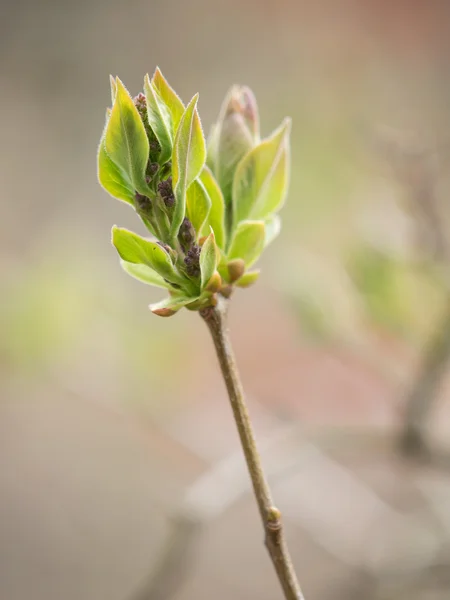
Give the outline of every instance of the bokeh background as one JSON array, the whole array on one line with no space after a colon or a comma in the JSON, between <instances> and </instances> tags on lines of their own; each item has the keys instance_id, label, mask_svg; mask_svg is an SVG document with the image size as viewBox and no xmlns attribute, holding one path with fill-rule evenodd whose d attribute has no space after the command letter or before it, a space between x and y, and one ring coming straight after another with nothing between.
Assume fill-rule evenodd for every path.
<instances>
[{"instance_id":1,"label":"bokeh background","mask_svg":"<svg viewBox=\"0 0 450 600\"><path fill-rule=\"evenodd\" d=\"M307 599L439 600L450 597L450 479L446 454L450 450L449 303L447 264L450 116L450 4L445 0L281 0L51 1L2 1L0 5L1 182L0 257L0 599L5 600L137 600L270 599L282 597L262 542L262 532L240 454L231 414L206 328L197 316L185 310L172 319L156 319L146 307L159 293L123 275L108 238L112 223L140 230L134 213L102 192L96 181L96 150L110 98L108 76L118 74L134 95L140 91L144 74L158 65L185 102L199 90L201 119L207 132L231 83L250 84L259 100L263 135L267 135L287 114L293 118L291 191L283 213L283 232L260 262L264 273L256 286L235 294L230 318L233 340L275 498L283 513L295 564Z\"/></svg>"}]
</instances>

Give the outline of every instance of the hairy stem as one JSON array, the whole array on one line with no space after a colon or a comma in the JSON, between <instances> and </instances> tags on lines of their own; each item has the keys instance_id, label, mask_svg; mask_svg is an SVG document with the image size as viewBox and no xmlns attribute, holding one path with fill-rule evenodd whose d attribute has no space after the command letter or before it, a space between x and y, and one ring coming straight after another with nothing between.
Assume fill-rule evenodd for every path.
<instances>
[{"instance_id":1,"label":"hairy stem","mask_svg":"<svg viewBox=\"0 0 450 600\"><path fill-rule=\"evenodd\" d=\"M209 307L199 312L207 324L211 334L227 389L246 462L265 532L265 543L287 600L304 600L292 563L284 535L280 511L274 506L270 490L265 477L256 443L252 425L245 401L243 389L229 338L226 321L228 301L221 296L216 307Z\"/></svg>"}]
</instances>

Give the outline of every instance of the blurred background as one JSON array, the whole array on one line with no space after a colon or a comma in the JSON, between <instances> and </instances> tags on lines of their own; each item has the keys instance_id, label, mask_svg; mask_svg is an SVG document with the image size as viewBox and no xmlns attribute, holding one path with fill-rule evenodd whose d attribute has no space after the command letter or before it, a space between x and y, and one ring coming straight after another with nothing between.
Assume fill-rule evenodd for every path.
<instances>
[{"instance_id":1,"label":"blurred background","mask_svg":"<svg viewBox=\"0 0 450 600\"><path fill-rule=\"evenodd\" d=\"M274 495L283 513L294 560L306 599L440 600L449 597L450 583L450 368L449 211L450 173L450 3L437 0L299 0L210 0L35 2L1 2L0 37L1 142L0 301L0 599L5 600L138 600L269 599L282 597L262 541L263 534L243 463L227 400L206 327L196 315L185 310L170 320L154 318L146 306L161 296L123 274L109 239L112 223L140 231L135 214L101 190L96 180L96 152L110 98L108 74L119 75L134 96L141 90L144 75L158 65L185 102L199 90L202 121L207 132L231 83L251 85L260 103L263 136L289 115L293 118L291 191L283 213L283 232L262 260L263 275L255 287L235 293L230 317L233 341Z\"/></svg>"}]
</instances>

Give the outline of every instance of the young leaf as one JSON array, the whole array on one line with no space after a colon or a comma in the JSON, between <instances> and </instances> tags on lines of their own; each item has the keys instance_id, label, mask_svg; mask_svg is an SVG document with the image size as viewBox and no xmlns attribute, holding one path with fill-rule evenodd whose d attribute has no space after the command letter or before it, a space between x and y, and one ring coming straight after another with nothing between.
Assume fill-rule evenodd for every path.
<instances>
[{"instance_id":1,"label":"young leaf","mask_svg":"<svg viewBox=\"0 0 450 600\"><path fill-rule=\"evenodd\" d=\"M117 87L115 100L107 126L105 134L105 150L117 167L127 175L136 190L145 195L148 191L145 176L149 155L149 144L143 123L132 99L118 77L116 83Z\"/></svg>"},{"instance_id":2,"label":"young leaf","mask_svg":"<svg viewBox=\"0 0 450 600\"><path fill-rule=\"evenodd\" d=\"M200 180L205 188L211 201L211 206L206 223L206 227L211 227L214 232L217 246L224 250L226 241L225 237L224 206L224 200L221 190L210 169L205 164L205 166L200 176ZM204 235L208 233L209 229L205 232L203 232Z\"/></svg>"},{"instance_id":3,"label":"young leaf","mask_svg":"<svg viewBox=\"0 0 450 600\"><path fill-rule=\"evenodd\" d=\"M238 164L244 155L253 147L255 140L253 132L249 127L245 114L244 97L242 93L244 89L239 86L233 86L227 95L221 109L217 126L215 155L212 161L212 169L221 189L227 206L231 203L233 178Z\"/></svg>"},{"instance_id":4,"label":"young leaf","mask_svg":"<svg viewBox=\"0 0 450 600\"><path fill-rule=\"evenodd\" d=\"M117 91L117 87L116 82L113 76L111 75L110 76L111 97L111 106L113 106L115 101Z\"/></svg>"},{"instance_id":5,"label":"young leaf","mask_svg":"<svg viewBox=\"0 0 450 600\"><path fill-rule=\"evenodd\" d=\"M158 67L157 67L151 81L153 87L159 94L171 116L172 132L172 137L174 137L184 112L184 106L181 100L165 79Z\"/></svg>"},{"instance_id":6,"label":"young leaf","mask_svg":"<svg viewBox=\"0 0 450 600\"><path fill-rule=\"evenodd\" d=\"M265 238L265 225L263 221L241 221L236 229L228 254L228 260L240 258L245 262L246 267L250 267L259 257L263 250Z\"/></svg>"},{"instance_id":7,"label":"young leaf","mask_svg":"<svg viewBox=\"0 0 450 600\"><path fill-rule=\"evenodd\" d=\"M173 137L172 134L172 120L168 109L158 91L150 82L148 75L145 75L144 88L146 98L148 118L149 124L157 139L161 148L159 159L160 164L164 164L171 158Z\"/></svg>"},{"instance_id":8,"label":"young leaf","mask_svg":"<svg viewBox=\"0 0 450 600\"><path fill-rule=\"evenodd\" d=\"M121 259L121 265L124 271L132 277L146 284L165 289L171 289L170 284L165 281L159 274L148 266L143 264L138 264L127 262Z\"/></svg>"},{"instance_id":9,"label":"young leaf","mask_svg":"<svg viewBox=\"0 0 450 600\"><path fill-rule=\"evenodd\" d=\"M256 282L259 277L260 273L260 270L255 270L253 271L248 271L234 284L237 286L243 288L249 287L251 285Z\"/></svg>"},{"instance_id":10,"label":"young leaf","mask_svg":"<svg viewBox=\"0 0 450 600\"><path fill-rule=\"evenodd\" d=\"M195 180L190 186L187 191L187 217L191 222L196 232L197 238L200 237L202 228L208 216L211 206L211 201L205 188L200 180Z\"/></svg>"},{"instance_id":11,"label":"young leaf","mask_svg":"<svg viewBox=\"0 0 450 600\"><path fill-rule=\"evenodd\" d=\"M172 156L172 181L175 198L175 205L172 217L171 230L171 235L176 236L185 215L187 189L194 179L198 177L204 165L206 157L205 142L196 106L198 99L197 93L188 105L181 119L175 138Z\"/></svg>"},{"instance_id":12,"label":"young leaf","mask_svg":"<svg viewBox=\"0 0 450 600\"><path fill-rule=\"evenodd\" d=\"M275 214L270 217L265 223L265 238L264 247L266 247L279 235L281 228L281 220L279 216Z\"/></svg>"},{"instance_id":13,"label":"young leaf","mask_svg":"<svg viewBox=\"0 0 450 600\"><path fill-rule=\"evenodd\" d=\"M151 304L149 307L151 311L155 314L159 316L171 316L183 307L188 304L197 300L198 296L194 297L178 296L173 295L157 303Z\"/></svg>"},{"instance_id":14,"label":"young leaf","mask_svg":"<svg viewBox=\"0 0 450 600\"><path fill-rule=\"evenodd\" d=\"M266 219L282 207L287 191L289 175L289 142L290 120L285 120L279 129L253 149L242 159L237 168L233 183L233 222L235 226L241 221L247 219Z\"/></svg>"},{"instance_id":15,"label":"young leaf","mask_svg":"<svg viewBox=\"0 0 450 600\"><path fill-rule=\"evenodd\" d=\"M102 137L98 151L98 169L97 173L99 182L108 193L115 198L130 204L134 206L134 190L131 183L121 172L108 155L105 149L104 142L104 137Z\"/></svg>"},{"instance_id":16,"label":"young leaf","mask_svg":"<svg viewBox=\"0 0 450 600\"><path fill-rule=\"evenodd\" d=\"M157 243L147 240L128 230L114 226L112 230L112 242L123 260L130 263L137 264L146 265L154 270L166 280L176 283L181 278L175 271L168 253Z\"/></svg>"},{"instance_id":17,"label":"young leaf","mask_svg":"<svg viewBox=\"0 0 450 600\"><path fill-rule=\"evenodd\" d=\"M212 231L203 244L200 255L201 282L202 290L207 285L216 270L220 255L216 246L214 233Z\"/></svg>"}]
</instances>

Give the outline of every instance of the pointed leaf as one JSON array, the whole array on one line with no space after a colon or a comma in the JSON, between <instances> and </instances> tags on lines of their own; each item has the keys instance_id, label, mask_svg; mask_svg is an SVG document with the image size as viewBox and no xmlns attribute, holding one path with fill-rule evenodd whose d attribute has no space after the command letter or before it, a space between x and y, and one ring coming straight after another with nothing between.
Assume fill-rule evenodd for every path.
<instances>
[{"instance_id":1,"label":"pointed leaf","mask_svg":"<svg viewBox=\"0 0 450 600\"><path fill-rule=\"evenodd\" d=\"M267 247L279 234L281 230L281 220L278 215L274 215L267 220L266 219L265 226L265 238L264 247Z\"/></svg>"},{"instance_id":2,"label":"pointed leaf","mask_svg":"<svg viewBox=\"0 0 450 600\"><path fill-rule=\"evenodd\" d=\"M116 82L113 76L111 75L110 76L111 97L111 106L113 106L115 101L117 91L117 87Z\"/></svg>"},{"instance_id":3,"label":"pointed leaf","mask_svg":"<svg viewBox=\"0 0 450 600\"><path fill-rule=\"evenodd\" d=\"M176 283L180 280L180 277L175 271L171 260L167 252L158 244L148 240L128 230L114 226L112 230L112 241L122 259L129 263L146 265L155 270L159 275L171 282Z\"/></svg>"},{"instance_id":4,"label":"pointed leaf","mask_svg":"<svg viewBox=\"0 0 450 600\"><path fill-rule=\"evenodd\" d=\"M250 266L258 259L264 248L265 234L265 226L263 221L242 221L238 226L233 237L228 255L229 260L240 258L245 262L246 267Z\"/></svg>"},{"instance_id":5,"label":"pointed leaf","mask_svg":"<svg viewBox=\"0 0 450 600\"><path fill-rule=\"evenodd\" d=\"M165 281L158 273L148 266L143 264L138 264L127 262L121 259L121 265L124 271L132 277L146 284L165 289L171 289L170 284Z\"/></svg>"},{"instance_id":6,"label":"pointed leaf","mask_svg":"<svg viewBox=\"0 0 450 600\"><path fill-rule=\"evenodd\" d=\"M162 316L171 316L180 309L188 304L197 300L198 296L190 297L182 296L178 296L172 295L157 303L151 304L150 308L153 313Z\"/></svg>"},{"instance_id":7,"label":"pointed leaf","mask_svg":"<svg viewBox=\"0 0 450 600\"><path fill-rule=\"evenodd\" d=\"M216 270L220 255L216 246L214 233L212 231L203 244L200 255L201 282L202 290L207 285Z\"/></svg>"},{"instance_id":8,"label":"pointed leaf","mask_svg":"<svg viewBox=\"0 0 450 600\"><path fill-rule=\"evenodd\" d=\"M207 139L207 158L206 163L210 170L214 172L217 153L218 138L220 133L219 129L219 125L216 123L211 126L210 132Z\"/></svg>"},{"instance_id":9,"label":"pointed leaf","mask_svg":"<svg viewBox=\"0 0 450 600\"><path fill-rule=\"evenodd\" d=\"M289 176L289 142L290 120L285 120L281 127L274 132L271 137L263 141L249 152L240 162L235 173L233 184L233 221L235 225L240 221L247 219L265 219L281 208L287 192Z\"/></svg>"},{"instance_id":10,"label":"pointed leaf","mask_svg":"<svg viewBox=\"0 0 450 600\"><path fill-rule=\"evenodd\" d=\"M97 172L99 182L104 189L112 196L117 199L130 204L134 207L134 190L132 184L123 174L113 162L106 152L104 144L104 137L102 137L98 151L98 168Z\"/></svg>"},{"instance_id":11,"label":"pointed leaf","mask_svg":"<svg viewBox=\"0 0 450 600\"><path fill-rule=\"evenodd\" d=\"M216 242L219 248L224 249L226 241L225 236L225 230L224 201L222 193L218 184L209 168L205 166L200 176L201 181L206 190L211 201L211 206L206 223L207 230L203 232L204 235L209 232L209 226L214 231Z\"/></svg>"},{"instance_id":12,"label":"pointed leaf","mask_svg":"<svg viewBox=\"0 0 450 600\"><path fill-rule=\"evenodd\" d=\"M200 180L195 180L187 190L187 216L191 222L196 232L197 239L200 237L203 226L208 216L211 206L211 201L207 192Z\"/></svg>"},{"instance_id":13,"label":"pointed leaf","mask_svg":"<svg viewBox=\"0 0 450 600\"><path fill-rule=\"evenodd\" d=\"M169 112L171 116L172 130L172 135L174 138L184 112L184 106L181 100L165 79L158 67L157 66L151 82L154 89L158 92Z\"/></svg>"},{"instance_id":14,"label":"pointed leaf","mask_svg":"<svg viewBox=\"0 0 450 600\"><path fill-rule=\"evenodd\" d=\"M254 145L254 138L252 132L249 128L244 113L244 108L241 102L241 86L233 86L227 95L221 108L217 125L215 154L212 169L222 191L227 206L231 201L233 180L237 165L243 157Z\"/></svg>"},{"instance_id":15,"label":"pointed leaf","mask_svg":"<svg viewBox=\"0 0 450 600\"><path fill-rule=\"evenodd\" d=\"M117 91L115 100L105 134L105 150L117 167L126 174L136 190L145 195L148 191L145 176L149 155L149 144L143 123L131 97L123 85L119 78L116 79Z\"/></svg>"},{"instance_id":16,"label":"pointed leaf","mask_svg":"<svg viewBox=\"0 0 450 600\"><path fill-rule=\"evenodd\" d=\"M155 87L150 82L148 75L145 75L144 88L146 98L148 119L149 124L157 139L161 148L159 159L160 164L164 164L171 158L173 137L172 132L172 120L168 109L164 101Z\"/></svg>"},{"instance_id":17,"label":"pointed leaf","mask_svg":"<svg viewBox=\"0 0 450 600\"><path fill-rule=\"evenodd\" d=\"M248 271L234 284L237 286L243 288L249 287L251 285L256 282L259 277L260 273L260 270L255 270L253 271Z\"/></svg>"},{"instance_id":18,"label":"pointed leaf","mask_svg":"<svg viewBox=\"0 0 450 600\"><path fill-rule=\"evenodd\" d=\"M176 236L185 215L186 201L186 193L189 186L198 176L203 168L206 157L206 153L205 142L197 109L198 93L193 98L187 107L182 117L176 134L172 156L172 180L175 199L175 205L172 218L171 231L172 236Z\"/></svg>"}]
</instances>

